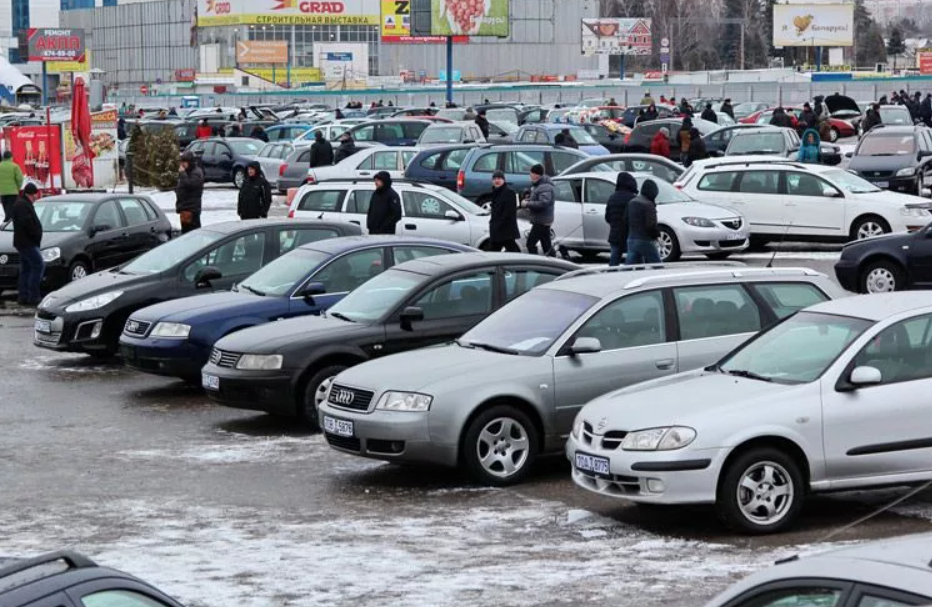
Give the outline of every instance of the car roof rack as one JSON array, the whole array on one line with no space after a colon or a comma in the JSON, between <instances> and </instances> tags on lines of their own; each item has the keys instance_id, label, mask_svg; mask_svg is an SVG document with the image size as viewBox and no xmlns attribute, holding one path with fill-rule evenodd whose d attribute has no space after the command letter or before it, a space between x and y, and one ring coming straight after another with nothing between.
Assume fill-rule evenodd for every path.
<instances>
[{"instance_id":1,"label":"car roof rack","mask_svg":"<svg viewBox=\"0 0 932 607\"><path fill-rule=\"evenodd\" d=\"M97 563L89 558L70 550L60 550L30 558L16 560L8 565L0 567L0 592L21 586L41 578L41 576L32 577L26 576L19 576L10 581L4 579L27 572L31 569L61 561L67 565L67 570L96 567Z\"/></svg>"},{"instance_id":2,"label":"car roof rack","mask_svg":"<svg viewBox=\"0 0 932 607\"><path fill-rule=\"evenodd\" d=\"M711 162L706 165L700 165L700 168L705 168L710 170L727 167L742 166L748 166L760 164L765 164L769 165L776 164L783 166L789 166L802 169L806 168L806 165L797 161L789 159L784 160L780 159L771 158L769 159L754 160L748 159L729 161L724 161L720 163Z\"/></svg>"},{"instance_id":3,"label":"car roof rack","mask_svg":"<svg viewBox=\"0 0 932 607\"><path fill-rule=\"evenodd\" d=\"M708 262L679 262L675 264L665 263L646 264L611 266L591 266L566 273L556 278L556 281L583 276L602 274L660 270L669 270L690 267L745 268L749 267L740 262L732 261L710 261Z\"/></svg>"},{"instance_id":4,"label":"car roof rack","mask_svg":"<svg viewBox=\"0 0 932 607\"><path fill-rule=\"evenodd\" d=\"M336 183L357 184L364 183L371 184L374 180L374 174L372 177L338 178L338 177L320 180L308 185L331 184ZM445 190L447 189L428 182L420 180L413 180L405 178L392 178L392 184L403 184L426 188L431 187Z\"/></svg>"},{"instance_id":5,"label":"car roof rack","mask_svg":"<svg viewBox=\"0 0 932 607\"><path fill-rule=\"evenodd\" d=\"M612 267L604 266L591 267L567 273L557 278L554 282L576 277L611 273L668 270L672 272L640 277L624 285L624 289L638 288L654 282L668 282L686 278L694 278L698 276L714 275L719 276L730 270L732 276L736 277L761 275L762 276L816 276L821 273L809 268L795 267L788 267L773 268L748 266L740 262L717 261L719 262L679 262L672 264L644 264ZM679 270L689 268L708 270L705 272L675 272Z\"/></svg>"},{"instance_id":6,"label":"car roof rack","mask_svg":"<svg viewBox=\"0 0 932 607\"><path fill-rule=\"evenodd\" d=\"M733 269L731 274L734 278L760 276L776 277L799 276L818 276L820 272L807 268L786 268L746 267L738 269ZM726 269L722 268L718 271L710 270L706 272L674 273L643 277L630 282L624 286L624 289L634 289L658 282L671 283L683 279L707 276L721 276Z\"/></svg>"}]
</instances>

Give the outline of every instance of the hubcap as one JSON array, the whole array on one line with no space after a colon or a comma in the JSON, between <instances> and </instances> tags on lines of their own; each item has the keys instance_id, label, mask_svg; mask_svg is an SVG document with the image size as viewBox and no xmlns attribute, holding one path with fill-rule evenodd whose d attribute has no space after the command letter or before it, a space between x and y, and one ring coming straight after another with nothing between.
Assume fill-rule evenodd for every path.
<instances>
[{"instance_id":1,"label":"hubcap","mask_svg":"<svg viewBox=\"0 0 932 607\"><path fill-rule=\"evenodd\" d=\"M488 423L480 432L476 446L480 464L486 472L495 477L504 478L511 476L520 470L527 461L530 444L526 430L520 423L511 418L496 418Z\"/></svg>"},{"instance_id":2,"label":"hubcap","mask_svg":"<svg viewBox=\"0 0 932 607\"><path fill-rule=\"evenodd\" d=\"M882 226L877 223L872 221L869 221L862 224L857 231L857 239L859 240L882 235L884 234L884 230Z\"/></svg>"},{"instance_id":3,"label":"hubcap","mask_svg":"<svg viewBox=\"0 0 932 607\"><path fill-rule=\"evenodd\" d=\"M660 235L655 242L658 253L662 261L664 261L671 255L673 247L673 243L671 235L666 232L661 231Z\"/></svg>"},{"instance_id":4,"label":"hubcap","mask_svg":"<svg viewBox=\"0 0 932 607\"><path fill-rule=\"evenodd\" d=\"M869 272L866 278L866 289L868 293L876 293L891 292L895 291L896 285L896 281L892 272L886 268L875 268Z\"/></svg>"},{"instance_id":5,"label":"hubcap","mask_svg":"<svg viewBox=\"0 0 932 607\"><path fill-rule=\"evenodd\" d=\"M80 265L76 265L72 270L71 275L72 280L78 280L83 278L87 276L87 270L84 266Z\"/></svg>"},{"instance_id":6,"label":"hubcap","mask_svg":"<svg viewBox=\"0 0 932 607\"><path fill-rule=\"evenodd\" d=\"M325 402L329 389L333 382L334 377L328 377L319 384L314 396L314 404L319 409L320 405Z\"/></svg>"},{"instance_id":7,"label":"hubcap","mask_svg":"<svg viewBox=\"0 0 932 607\"><path fill-rule=\"evenodd\" d=\"M744 517L755 524L768 525L779 521L785 517L794 501L795 493L790 474L781 466L773 462L758 462L747 469L742 476L736 495L739 507Z\"/></svg>"},{"instance_id":8,"label":"hubcap","mask_svg":"<svg viewBox=\"0 0 932 607\"><path fill-rule=\"evenodd\" d=\"M837 130L831 128L831 132L830 136L831 142L833 142L837 141L840 135L839 134Z\"/></svg>"},{"instance_id":9,"label":"hubcap","mask_svg":"<svg viewBox=\"0 0 932 607\"><path fill-rule=\"evenodd\" d=\"M235 185L239 188L241 188L243 184L244 178L243 172L241 171L237 171L234 178Z\"/></svg>"}]
</instances>

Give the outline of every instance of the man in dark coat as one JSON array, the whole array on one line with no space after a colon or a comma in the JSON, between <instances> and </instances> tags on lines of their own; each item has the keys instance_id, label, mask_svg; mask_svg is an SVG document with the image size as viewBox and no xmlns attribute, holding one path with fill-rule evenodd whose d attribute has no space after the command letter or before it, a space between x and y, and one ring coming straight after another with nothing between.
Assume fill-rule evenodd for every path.
<instances>
[{"instance_id":1,"label":"man in dark coat","mask_svg":"<svg viewBox=\"0 0 932 607\"><path fill-rule=\"evenodd\" d=\"M818 117L808 102L803 104L803 111L801 111L799 128L804 131L807 129L818 129Z\"/></svg>"},{"instance_id":2,"label":"man in dark coat","mask_svg":"<svg viewBox=\"0 0 932 607\"><path fill-rule=\"evenodd\" d=\"M488 140L490 136L490 127L489 122L486 117L486 110L481 110L478 114L475 119L475 123L479 128L483 135L486 140Z\"/></svg>"},{"instance_id":3,"label":"man in dark coat","mask_svg":"<svg viewBox=\"0 0 932 607\"><path fill-rule=\"evenodd\" d=\"M13 205L10 213L13 224L13 244L20 256L18 284L18 303L22 305L37 306L41 299L40 287L45 268L41 252L43 229L33 204L39 197L39 192L35 183L27 183L20 196Z\"/></svg>"},{"instance_id":4,"label":"man in dark coat","mask_svg":"<svg viewBox=\"0 0 932 607\"><path fill-rule=\"evenodd\" d=\"M701 114L701 119L718 124L718 117L716 113L712 108L712 104L707 102L705 108Z\"/></svg>"},{"instance_id":5,"label":"man in dark coat","mask_svg":"<svg viewBox=\"0 0 932 607\"><path fill-rule=\"evenodd\" d=\"M351 134L345 131L340 137L340 143L334 155L333 163L337 164L359 151Z\"/></svg>"},{"instance_id":6,"label":"man in dark coat","mask_svg":"<svg viewBox=\"0 0 932 607\"><path fill-rule=\"evenodd\" d=\"M641 121L652 121L658 119L659 115L655 104L650 104L646 110L645 109L642 118L641 116Z\"/></svg>"},{"instance_id":7,"label":"man in dark coat","mask_svg":"<svg viewBox=\"0 0 932 607\"><path fill-rule=\"evenodd\" d=\"M729 116L733 119L735 119L734 113L734 109L730 98L726 98L723 103L721 107L721 112L722 112Z\"/></svg>"},{"instance_id":8,"label":"man in dark coat","mask_svg":"<svg viewBox=\"0 0 932 607\"><path fill-rule=\"evenodd\" d=\"M252 138L268 143L269 142L269 138L263 127L260 125L256 126L251 135Z\"/></svg>"},{"instance_id":9,"label":"man in dark coat","mask_svg":"<svg viewBox=\"0 0 932 607\"><path fill-rule=\"evenodd\" d=\"M792 122L787 115L785 111L782 107L777 107L774 111L770 121L770 125L786 128L792 128Z\"/></svg>"},{"instance_id":10,"label":"man in dark coat","mask_svg":"<svg viewBox=\"0 0 932 607\"><path fill-rule=\"evenodd\" d=\"M496 252L504 251L518 253L520 249L516 241L520 236L517 220L518 197L514 190L507 186L505 175L502 171L494 171L492 179L492 191L479 197L476 202L481 205L488 203L491 209L490 222L490 239L489 250Z\"/></svg>"},{"instance_id":11,"label":"man in dark coat","mask_svg":"<svg viewBox=\"0 0 932 607\"><path fill-rule=\"evenodd\" d=\"M578 149L579 147L578 143L567 128L563 128L556 136L554 141L555 145L569 148Z\"/></svg>"},{"instance_id":12,"label":"man in dark coat","mask_svg":"<svg viewBox=\"0 0 932 607\"><path fill-rule=\"evenodd\" d=\"M698 160L708 159L708 155L706 147L701 135L697 129L694 126L690 131L690 143L688 151L688 156L691 164Z\"/></svg>"},{"instance_id":13,"label":"man in dark coat","mask_svg":"<svg viewBox=\"0 0 932 607\"><path fill-rule=\"evenodd\" d=\"M628 204L638 193L637 182L631 174L626 172L621 172L617 175L615 192L609 198L606 205L605 220L610 228L608 239L611 250L609 266L620 266L622 256L626 249L628 234L626 217Z\"/></svg>"},{"instance_id":14,"label":"man in dark coat","mask_svg":"<svg viewBox=\"0 0 932 607\"><path fill-rule=\"evenodd\" d=\"M544 167L540 164L536 164L529 169L532 185L526 199L521 204L529 210L530 214L531 229L526 242L527 251L532 254L537 254L537 243L541 245L542 255L555 257L555 252L551 239L551 227L554 221L555 205L555 190L553 183L545 173Z\"/></svg>"},{"instance_id":15,"label":"man in dark coat","mask_svg":"<svg viewBox=\"0 0 932 607\"><path fill-rule=\"evenodd\" d=\"M310 160L310 168L325 166L329 166L334 164L334 155L332 145L324 138L323 131L319 130L315 132L315 142L311 145Z\"/></svg>"},{"instance_id":16,"label":"man in dark coat","mask_svg":"<svg viewBox=\"0 0 932 607\"><path fill-rule=\"evenodd\" d=\"M921 103L919 110L919 118L927 127L932 128L932 93L928 93Z\"/></svg>"},{"instance_id":17,"label":"man in dark coat","mask_svg":"<svg viewBox=\"0 0 932 607\"><path fill-rule=\"evenodd\" d=\"M861 125L862 134L866 134L875 126L883 123L880 114L880 104L873 104L873 106L867 110L865 118Z\"/></svg>"},{"instance_id":18,"label":"man in dark coat","mask_svg":"<svg viewBox=\"0 0 932 607\"><path fill-rule=\"evenodd\" d=\"M247 174L243 184L239 191L237 209L238 215L242 220L251 219L266 218L272 202L272 188L262 173L260 164L254 160L247 165Z\"/></svg>"},{"instance_id":19,"label":"man in dark coat","mask_svg":"<svg viewBox=\"0 0 932 607\"><path fill-rule=\"evenodd\" d=\"M376 189L371 198L367 216L367 227L369 235L391 235L396 233L396 224L400 221L402 214L400 196L391 188L392 180L390 174L385 171L379 171L374 178Z\"/></svg>"},{"instance_id":20,"label":"man in dark coat","mask_svg":"<svg viewBox=\"0 0 932 607\"><path fill-rule=\"evenodd\" d=\"M204 181L204 175L202 170L198 165L196 158L192 153L186 152L181 158L178 181L176 188L176 211L179 215L183 234L191 231L200 228L200 219Z\"/></svg>"},{"instance_id":21,"label":"man in dark coat","mask_svg":"<svg viewBox=\"0 0 932 607\"><path fill-rule=\"evenodd\" d=\"M656 201L659 191L658 187L652 179L646 179L642 186L640 194L631 199L627 206L626 216L628 231L626 265L657 263L661 261L654 242L660 235L658 228Z\"/></svg>"}]
</instances>

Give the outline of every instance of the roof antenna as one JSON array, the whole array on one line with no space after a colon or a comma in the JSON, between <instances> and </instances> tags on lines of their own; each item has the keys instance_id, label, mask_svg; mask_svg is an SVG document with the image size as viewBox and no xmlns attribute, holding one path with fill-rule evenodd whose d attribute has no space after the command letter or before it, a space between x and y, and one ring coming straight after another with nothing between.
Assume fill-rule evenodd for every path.
<instances>
[{"instance_id":1,"label":"roof antenna","mask_svg":"<svg viewBox=\"0 0 932 607\"><path fill-rule=\"evenodd\" d=\"M778 246L783 244L787 235L793 224L792 219L788 225L777 244ZM766 268L773 268L773 263L778 252L778 249L775 249L771 257L766 266Z\"/></svg>"},{"instance_id":2,"label":"roof antenna","mask_svg":"<svg viewBox=\"0 0 932 607\"><path fill-rule=\"evenodd\" d=\"M317 218L318 220L322 220L324 217L325 212L321 212L319 216Z\"/></svg>"}]
</instances>

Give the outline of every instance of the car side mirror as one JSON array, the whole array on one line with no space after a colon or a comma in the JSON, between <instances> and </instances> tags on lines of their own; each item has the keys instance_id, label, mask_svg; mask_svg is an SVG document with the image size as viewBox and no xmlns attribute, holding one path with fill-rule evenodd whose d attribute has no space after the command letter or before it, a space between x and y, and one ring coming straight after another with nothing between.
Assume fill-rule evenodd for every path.
<instances>
[{"instance_id":1,"label":"car side mirror","mask_svg":"<svg viewBox=\"0 0 932 607\"><path fill-rule=\"evenodd\" d=\"M823 196L827 197L834 198L842 197L841 193L833 188L823 188Z\"/></svg>"},{"instance_id":2,"label":"car side mirror","mask_svg":"<svg viewBox=\"0 0 932 607\"><path fill-rule=\"evenodd\" d=\"M602 346L599 339L590 337L581 337L576 339L569 349L570 356L576 356L581 354L598 353L602 351Z\"/></svg>"},{"instance_id":3,"label":"car side mirror","mask_svg":"<svg viewBox=\"0 0 932 607\"><path fill-rule=\"evenodd\" d=\"M857 388L880 384L882 381L882 374L880 370L875 367L869 366L860 366L853 369L849 377L849 384Z\"/></svg>"},{"instance_id":4,"label":"car side mirror","mask_svg":"<svg viewBox=\"0 0 932 607\"><path fill-rule=\"evenodd\" d=\"M918 159L921 159L927 157L932 156L932 151L926 150L920 150L918 153Z\"/></svg>"},{"instance_id":5,"label":"car side mirror","mask_svg":"<svg viewBox=\"0 0 932 607\"><path fill-rule=\"evenodd\" d=\"M456 211L451 210L447 210L444 215L448 219L455 221L463 221L464 217Z\"/></svg>"},{"instance_id":6,"label":"car side mirror","mask_svg":"<svg viewBox=\"0 0 932 607\"><path fill-rule=\"evenodd\" d=\"M110 231L113 227L108 224L98 224L93 226L90 236L92 237L99 233Z\"/></svg>"},{"instance_id":7,"label":"car side mirror","mask_svg":"<svg viewBox=\"0 0 932 607\"><path fill-rule=\"evenodd\" d=\"M314 296L321 295L326 293L326 288L321 282L311 282L308 283L296 293L296 296L301 297L310 305L315 305Z\"/></svg>"},{"instance_id":8,"label":"car side mirror","mask_svg":"<svg viewBox=\"0 0 932 607\"><path fill-rule=\"evenodd\" d=\"M400 318L400 324L402 329L406 331L412 331L414 322L422 321L424 318L424 312L422 308L413 306L407 306L402 312Z\"/></svg>"},{"instance_id":9,"label":"car side mirror","mask_svg":"<svg viewBox=\"0 0 932 607\"><path fill-rule=\"evenodd\" d=\"M216 267L208 266L199 270L196 274L194 280L195 289L209 288L212 286L210 282L222 278L222 274Z\"/></svg>"},{"instance_id":10,"label":"car side mirror","mask_svg":"<svg viewBox=\"0 0 932 607\"><path fill-rule=\"evenodd\" d=\"M853 152L846 152L845 155L846 158L852 158L853 156Z\"/></svg>"}]
</instances>

